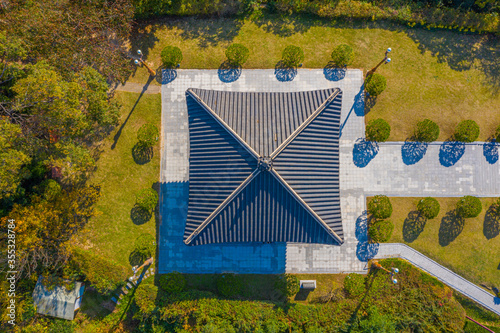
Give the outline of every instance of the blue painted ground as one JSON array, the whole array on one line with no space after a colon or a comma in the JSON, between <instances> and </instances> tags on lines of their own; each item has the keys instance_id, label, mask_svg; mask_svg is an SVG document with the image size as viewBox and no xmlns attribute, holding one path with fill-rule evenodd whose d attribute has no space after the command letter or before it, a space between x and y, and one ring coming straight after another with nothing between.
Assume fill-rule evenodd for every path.
<instances>
[{"instance_id":1,"label":"blue painted ground","mask_svg":"<svg viewBox=\"0 0 500 333\"><path fill-rule=\"evenodd\" d=\"M159 243L159 258L158 262L160 274L176 271L184 273L218 273L227 272L265 274L276 274L285 272L285 265L286 243L273 243L269 244L257 243L216 244L193 246L188 246L183 243L184 230L187 213L187 204L189 189L188 182L161 183L160 212L162 219L158 232L160 236Z\"/></svg>"}]
</instances>

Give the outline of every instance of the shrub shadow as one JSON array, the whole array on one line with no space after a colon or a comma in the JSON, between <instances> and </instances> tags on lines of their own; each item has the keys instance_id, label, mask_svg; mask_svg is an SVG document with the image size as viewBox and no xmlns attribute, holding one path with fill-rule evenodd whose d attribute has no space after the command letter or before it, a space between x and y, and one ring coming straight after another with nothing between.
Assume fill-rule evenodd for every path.
<instances>
[{"instance_id":1,"label":"shrub shadow","mask_svg":"<svg viewBox=\"0 0 500 333\"><path fill-rule=\"evenodd\" d=\"M427 219L423 216L417 211L411 211L407 217L404 221L403 228L403 237L404 241L410 243L416 240L421 233L424 229Z\"/></svg>"},{"instance_id":2,"label":"shrub shadow","mask_svg":"<svg viewBox=\"0 0 500 333\"><path fill-rule=\"evenodd\" d=\"M289 82L293 81L297 74L297 69L293 67L290 67L285 64L283 60L281 60L276 64L275 68L275 72L274 73L278 81L283 82Z\"/></svg>"},{"instance_id":3,"label":"shrub shadow","mask_svg":"<svg viewBox=\"0 0 500 333\"><path fill-rule=\"evenodd\" d=\"M365 97L364 84L363 84L360 89L358 93L355 97L353 105L354 113L355 111L356 116L361 117L365 115Z\"/></svg>"},{"instance_id":4,"label":"shrub shadow","mask_svg":"<svg viewBox=\"0 0 500 333\"><path fill-rule=\"evenodd\" d=\"M172 68L166 68L161 71L162 75L161 80L161 84L167 84L173 81L177 78L177 70Z\"/></svg>"},{"instance_id":5,"label":"shrub shadow","mask_svg":"<svg viewBox=\"0 0 500 333\"><path fill-rule=\"evenodd\" d=\"M363 242L368 241L368 214L366 210L357 218L356 223L355 232L355 236L358 241Z\"/></svg>"},{"instance_id":6,"label":"shrub shadow","mask_svg":"<svg viewBox=\"0 0 500 333\"><path fill-rule=\"evenodd\" d=\"M457 238L462 231L464 227L465 219L457 214L455 210L446 213L445 217L443 217L441 223L439 231L439 244L444 247L448 245Z\"/></svg>"},{"instance_id":7,"label":"shrub shadow","mask_svg":"<svg viewBox=\"0 0 500 333\"><path fill-rule=\"evenodd\" d=\"M235 66L231 64L228 60L225 60L220 66L218 70L218 76L221 81L225 83L230 83L235 81L238 80L241 75L242 71L242 70L241 66Z\"/></svg>"},{"instance_id":8,"label":"shrub shadow","mask_svg":"<svg viewBox=\"0 0 500 333\"><path fill-rule=\"evenodd\" d=\"M420 161L425 155L428 147L428 143L424 142L412 141L406 141L401 148L402 157L404 164L408 165L412 165Z\"/></svg>"},{"instance_id":9,"label":"shrub shadow","mask_svg":"<svg viewBox=\"0 0 500 333\"><path fill-rule=\"evenodd\" d=\"M498 148L499 144L493 139L492 141L486 142L483 145L483 154L489 164L495 164L499 159L499 153Z\"/></svg>"},{"instance_id":10,"label":"shrub shadow","mask_svg":"<svg viewBox=\"0 0 500 333\"><path fill-rule=\"evenodd\" d=\"M323 73L326 79L330 81L339 81L345 78L347 70L346 68L339 68L331 61L323 68Z\"/></svg>"},{"instance_id":11,"label":"shrub shadow","mask_svg":"<svg viewBox=\"0 0 500 333\"><path fill-rule=\"evenodd\" d=\"M141 165L143 165L149 162L150 162L153 157L154 153L153 152L153 147L148 147L146 148L141 145L137 142L132 149L132 156L136 164Z\"/></svg>"},{"instance_id":12,"label":"shrub shadow","mask_svg":"<svg viewBox=\"0 0 500 333\"><path fill-rule=\"evenodd\" d=\"M458 162L463 155L465 151L465 143L457 141L445 141L440 148L439 155L439 159L442 166L448 167L452 166Z\"/></svg>"},{"instance_id":13,"label":"shrub shadow","mask_svg":"<svg viewBox=\"0 0 500 333\"><path fill-rule=\"evenodd\" d=\"M379 248L379 244L377 243L370 243L366 241L367 242L359 242L357 246L356 253L357 258L361 261L366 262L370 260L371 259L373 259L378 252Z\"/></svg>"},{"instance_id":14,"label":"shrub shadow","mask_svg":"<svg viewBox=\"0 0 500 333\"><path fill-rule=\"evenodd\" d=\"M297 301L306 301L308 297L308 296L312 290L306 289L300 289L298 293L295 295L294 300Z\"/></svg>"},{"instance_id":15,"label":"shrub shadow","mask_svg":"<svg viewBox=\"0 0 500 333\"><path fill-rule=\"evenodd\" d=\"M360 168L366 167L373 158L378 154L379 148L377 142L367 141L363 138L356 140L353 149L353 161L356 166Z\"/></svg>"},{"instance_id":16,"label":"shrub shadow","mask_svg":"<svg viewBox=\"0 0 500 333\"><path fill-rule=\"evenodd\" d=\"M483 233L484 235L488 240L497 237L500 233L500 218L496 216L495 215L494 210L497 209L496 204L492 204L489 208L486 213L483 225Z\"/></svg>"},{"instance_id":17,"label":"shrub shadow","mask_svg":"<svg viewBox=\"0 0 500 333\"><path fill-rule=\"evenodd\" d=\"M133 205L135 206L131 209L130 216L133 223L137 225L141 225L146 223L151 220L152 216L152 213L136 205Z\"/></svg>"}]
</instances>

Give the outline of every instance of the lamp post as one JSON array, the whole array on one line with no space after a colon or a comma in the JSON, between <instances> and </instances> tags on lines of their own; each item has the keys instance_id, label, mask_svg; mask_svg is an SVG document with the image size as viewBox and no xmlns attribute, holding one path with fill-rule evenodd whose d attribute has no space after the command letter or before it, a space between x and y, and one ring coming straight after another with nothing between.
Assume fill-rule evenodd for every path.
<instances>
[{"instance_id":1,"label":"lamp post","mask_svg":"<svg viewBox=\"0 0 500 333\"><path fill-rule=\"evenodd\" d=\"M400 273L399 272L398 268L396 268L392 267L391 270L389 270L383 267L377 260L373 260L372 262L372 266L378 269L384 270L385 271L391 275L391 279L394 284L395 284L398 282L396 278L393 276L398 273Z\"/></svg>"},{"instance_id":2,"label":"lamp post","mask_svg":"<svg viewBox=\"0 0 500 333\"><path fill-rule=\"evenodd\" d=\"M137 65L139 65L139 63L143 64L147 69L150 74L150 76L156 76L156 75L155 71L148 66L144 61L143 59L143 55L141 51L142 50L137 50L137 54L139 55L139 59L135 59L134 62Z\"/></svg>"},{"instance_id":3,"label":"lamp post","mask_svg":"<svg viewBox=\"0 0 500 333\"><path fill-rule=\"evenodd\" d=\"M380 62L373 68L369 71L367 72L366 76L373 74L378 68L380 66L383 64L387 64L391 62L391 58L388 57L388 54L393 50L390 48L388 48L385 53L385 55L384 59Z\"/></svg>"}]
</instances>

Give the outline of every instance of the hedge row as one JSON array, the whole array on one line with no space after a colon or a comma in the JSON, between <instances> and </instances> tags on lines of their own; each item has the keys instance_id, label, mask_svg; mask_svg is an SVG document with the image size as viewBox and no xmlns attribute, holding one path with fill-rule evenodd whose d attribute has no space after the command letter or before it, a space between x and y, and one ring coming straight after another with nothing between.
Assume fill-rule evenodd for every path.
<instances>
[{"instance_id":1,"label":"hedge row","mask_svg":"<svg viewBox=\"0 0 500 333\"><path fill-rule=\"evenodd\" d=\"M403 23L412 26L419 25L429 29L434 28L487 33L498 33L500 29L500 17L494 13L492 14L479 13L444 7L438 8L433 7L421 8L418 3L410 2L396 6L357 1L342 0L338 1L316 0L311 1L303 0L296 1L292 0L209 0L134 0L136 18L144 18L164 15L187 16L193 15L232 16L246 13L264 8L272 12L292 14L312 14L323 18L336 19L367 20L390 20Z\"/></svg>"}]
</instances>

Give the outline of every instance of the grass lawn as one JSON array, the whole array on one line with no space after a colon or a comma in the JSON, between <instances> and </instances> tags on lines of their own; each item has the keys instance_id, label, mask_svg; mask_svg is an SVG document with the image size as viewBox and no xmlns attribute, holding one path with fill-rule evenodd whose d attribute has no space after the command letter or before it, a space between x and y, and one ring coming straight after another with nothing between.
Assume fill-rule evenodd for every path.
<instances>
[{"instance_id":1,"label":"grass lawn","mask_svg":"<svg viewBox=\"0 0 500 333\"><path fill-rule=\"evenodd\" d=\"M160 52L167 45L179 46L184 54L181 68L216 69L225 61L224 51L230 43L237 42L246 45L250 50L250 56L244 68L273 68L280 59L282 50L289 44L301 46L305 52L304 68L323 68L328 64L332 50L337 44L346 43L354 48L356 55L352 68L362 68L365 72L382 60L386 47L392 47L392 62L379 68L377 72L386 76L388 83L386 91L380 96L367 115L366 120L382 117L390 123L392 130L389 140L404 140L412 135L416 123L427 117L437 122L441 129L439 140L447 140L460 120L473 119L479 124L481 131L479 140L486 140L500 123L500 61L500 41L489 36L454 32L443 30L427 30L407 27L390 23L337 23L333 21L305 18L263 16L242 19L229 18L214 19L186 18L167 18L146 22L140 22L135 29L130 42L131 50L141 49L147 60L157 68L161 63ZM130 81L146 83L148 73L145 69L138 69Z\"/></svg>"},{"instance_id":2,"label":"grass lawn","mask_svg":"<svg viewBox=\"0 0 500 333\"><path fill-rule=\"evenodd\" d=\"M420 198L394 198L390 198L394 210L390 219L395 226L390 242L399 242L404 243L419 251L465 278L479 285L493 286L500 287L500 235L493 237L485 222L485 212L496 199L486 198L481 199L483 209L479 217L466 219L462 228L459 220L450 217L450 213L454 210L458 198L435 198L440 202L441 210L437 217L424 223L418 222L415 218L416 204Z\"/></svg>"},{"instance_id":3,"label":"grass lawn","mask_svg":"<svg viewBox=\"0 0 500 333\"><path fill-rule=\"evenodd\" d=\"M98 169L91 179L91 183L101 185L101 198L96 206L100 214L89 222L85 230L89 237L79 240L83 245L123 265L130 266L129 256L133 249L135 239L142 233L146 232L156 236L156 223L154 215L148 222L136 218L132 220L131 215L135 202L135 195L140 189L151 187L159 181L159 143L154 148L153 157L149 162L142 164L137 164L132 155L132 149L137 141L137 131L141 125L150 122L160 127L161 101L159 94L153 95L123 92L117 92L114 98L122 104L120 124L104 142L98 164Z\"/></svg>"}]
</instances>

